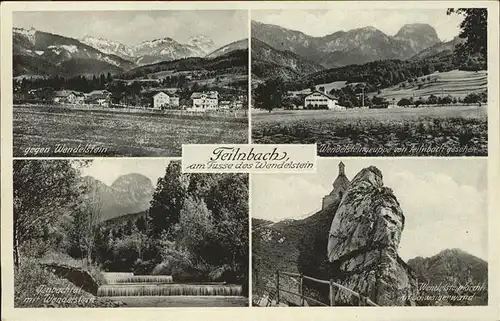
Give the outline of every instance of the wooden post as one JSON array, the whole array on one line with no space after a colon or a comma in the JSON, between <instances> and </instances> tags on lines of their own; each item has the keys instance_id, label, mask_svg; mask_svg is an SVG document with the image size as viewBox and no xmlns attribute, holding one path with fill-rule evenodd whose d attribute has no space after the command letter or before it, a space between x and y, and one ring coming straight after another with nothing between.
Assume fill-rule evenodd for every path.
<instances>
[{"instance_id":1,"label":"wooden post","mask_svg":"<svg viewBox=\"0 0 500 321\"><path fill-rule=\"evenodd\" d=\"M279 270L277 270L276 273L276 304L279 305L280 296L279 289Z\"/></svg>"},{"instance_id":2,"label":"wooden post","mask_svg":"<svg viewBox=\"0 0 500 321\"><path fill-rule=\"evenodd\" d=\"M303 294L304 296L303 289L303 273L301 273L300 276L300 286L299 290L300 298L300 305L303 306L304 306L304 298Z\"/></svg>"},{"instance_id":3,"label":"wooden post","mask_svg":"<svg viewBox=\"0 0 500 321\"><path fill-rule=\"evenodd\" d=\"M334 289L335 291L334 286L333 281L334 280L330 279L329 286L329 296L330 306L334 306L334 295L335 297Z\"/></svg>"}]
</instances>

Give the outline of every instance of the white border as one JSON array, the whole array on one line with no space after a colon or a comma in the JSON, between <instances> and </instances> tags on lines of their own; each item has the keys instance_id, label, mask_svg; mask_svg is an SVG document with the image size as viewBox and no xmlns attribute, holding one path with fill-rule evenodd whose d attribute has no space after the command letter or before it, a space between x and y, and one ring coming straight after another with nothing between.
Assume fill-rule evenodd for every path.
<instances>
[{"instance_id":1,"label":"white border","mask_svg":"<svg viewBox=\"0 0 500 321\"><path fill-rule=\"evenodd\" d=\"M2 317L6 320L86 320L90 319L105 320L116 318L120 320L143 320L147 319L164 320L197 320L202 319L237 320L304 320L321 318L347 320L499 320L499 270L498 248L493 244L498 244L498 229L499 225L498 210L500 203L498 198L500 171L498 154L499 150L498 51L498 41L499 3L495 1L446 1L402 2L396 1L332 2L195 2L186 2L58 2L10 2L1 4L2 76L1 106L2 132L1 138L2 146L1 180L2 214L1 218L2 234ZM209 10L240 9L244 10L277 9L324 9L348 11L360 7L367 9L383 8L388 9L434 8L463 7L485 7L489 8L488 19L489 51L488 76L489 102L488 106L489 132L488 180L489 234L489 307L388 307L368 308L344 307L322 308L137 308L117 309L113 308L55 309L13 309L12 211L12 73L12 11L59 11L70 10L79 11L102 10Z\"/></svg>"}]
</instances>

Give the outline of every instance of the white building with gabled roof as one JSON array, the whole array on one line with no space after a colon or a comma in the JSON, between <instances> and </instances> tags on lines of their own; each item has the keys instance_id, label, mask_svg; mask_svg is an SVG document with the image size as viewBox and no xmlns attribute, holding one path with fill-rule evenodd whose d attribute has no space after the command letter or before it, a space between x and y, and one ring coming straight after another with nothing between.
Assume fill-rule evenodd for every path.
<instances>
[{"instance_id":1,"label":"white building with gabled roof","mask_svg":"<svg viewBox=\"0 0 500 321\"><path fill-rule=\"evenodd\" d=\"M321 91L315 91L308 95L304 99L304 107L310 109L320 109L339 110L343 110L346 108L338 105L338 100L336 97Z\"/></svg>"},{"instance_id":2,"label":"white building with gabled roof","mask_svg":"<svg viewBox=\"0 0 500 321\"><path fill-rule=\"evenodd\" d=\"M219 93L216 91L211 91L209 92L193 92L191 96L192 104L192 110L199 111L214 110L218 110L218 105Z\"/></svg>"}]
</instances>

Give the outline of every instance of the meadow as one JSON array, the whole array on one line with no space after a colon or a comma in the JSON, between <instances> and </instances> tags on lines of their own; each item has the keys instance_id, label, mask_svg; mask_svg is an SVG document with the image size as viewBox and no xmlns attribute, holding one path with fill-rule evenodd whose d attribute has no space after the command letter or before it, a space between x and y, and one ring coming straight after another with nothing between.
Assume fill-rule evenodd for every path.
<instances>
[{"instance_id":1,"label":"meadow","mask_svg":"<svg viewBox=\"0 0 500 321\"><path fill-rule=\"evenodd\" d=\"M227 118L214 118L199 116L186 116L154 114L133 114L99 111L88 111L64 109L54 107L24 106L15 106L13 113L13 157L80 156L181 156L182 144L201 144L248 143L248 127L246 118L231 119Z\"/></svg>"},{"instance_id":2,"label":"meadow","mask_svg":"<svg viewBox=\"0 0 500 321\"><path fill-rule=\"evenodd\" d=\"M487 106L476 106L456 106L388 109L361 109L341 111L274 111L270 113L256 113L252 115L252 142L263 144L318 144L318 156L417 156L430 155L453 156L480 156L487 155Z\"/></svg>"},{"instance_id":3,"label":"meadow","mask_svg":"<svg viewBox=\"0 0 500 321\"><path fill-rule=\"evenodd\" d=\"M413 83L402 88L398 86L394 86L381 90L381 94L375 93L368 94L369 97L378 96L386 99L391 102L393 98L397 103L401 98L420 97L427 97L431 95L440 96L450 95L453 97L464 97L473 92L480 92L487 89L487 71L480 71L476 72L470 71L453 70L446 72L438 73L438 72L418 78L419 83ZM422 80L431 78L431 81L426 83Z\"/></svg>"}]
</instances>

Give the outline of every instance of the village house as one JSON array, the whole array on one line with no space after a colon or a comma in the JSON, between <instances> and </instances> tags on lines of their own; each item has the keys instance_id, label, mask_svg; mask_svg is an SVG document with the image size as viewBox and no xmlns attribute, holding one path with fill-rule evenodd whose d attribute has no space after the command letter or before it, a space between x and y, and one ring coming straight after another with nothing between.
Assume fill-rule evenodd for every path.
<instances>
[{"instance_id":1,"label":"village house","mask_svg":"<svg viewBox=\"0 0 500 321\"><path fill-rule=\"evenodd\" d=\"M191 98L193 104L191 109L196 111L217 110L218 108L218 103L219 95L217 91L212 91L208 92L196 92L192 93Z\"/></svg>"},{"instance_id":2,"label":"village house","mask_svg":"<svg viewBox=\"0 0 500 321\"><path fill-rule=\"evenodd\" d=\"M153 95L153 109L157 109L176 108L176 110L179 106L179 98L177 95L173 94L169 95L163 92L158 92Z\"/></svg>"},{"instance_id":3,"label":"village house","mask_svg":"<svg viewBox=\"0 0 500 321\"><path fill-rule=\"evenodd\" d=\"M67 90L62 90L58 91L55 91L54 94L53 102L55 103L62 104L66 103L67 104L83 104L85 101L85 94L84 94L80 92Z\"/></svg>"},{"instance_id":4,"label":"village house","mask_svg":"<svg viewBox=\"0 0 500 321\"><path fill-rule=\"evenodd\" d=\"M111 94L109 91L105 90L95 90L85 95L85 101L87 104L91 104L95 105L104 106L106 107L109 106L111 98Z\"/></svg>"},{"instance_id":5,"label":"village house","mask_svg":"<svg viewBox=\"0 0 500 321\"><path fill-rule=\"evenodd\" d=\"M230 109L233 107L233 103L231 101L227 100L224 100L219 102L219 109L225 110Z\"/></svg>"},{"instance_id":6,"label":"village house","mask_svg":"<svg viewBox=\"0 0 500 321\"><path fill-rule=\"evenodd\" d=\"M338 99L331 95L320 91L316 91L304 97L304 104L305 108L314 109L321 109L338 110L342 110L346 108L338 105Z\"/></svg>"},{"instance_id":7,"label":"village house","mask_svg":"<svg viewBox=\"0 0 500 321\"><path fill-rule=\"evenodd\" d=\"M170 103L170 97L166 94L163 92L159 92L153 95L153 109L162 109L168 107L168 106Z\"/></svg>"}]
</instances>

